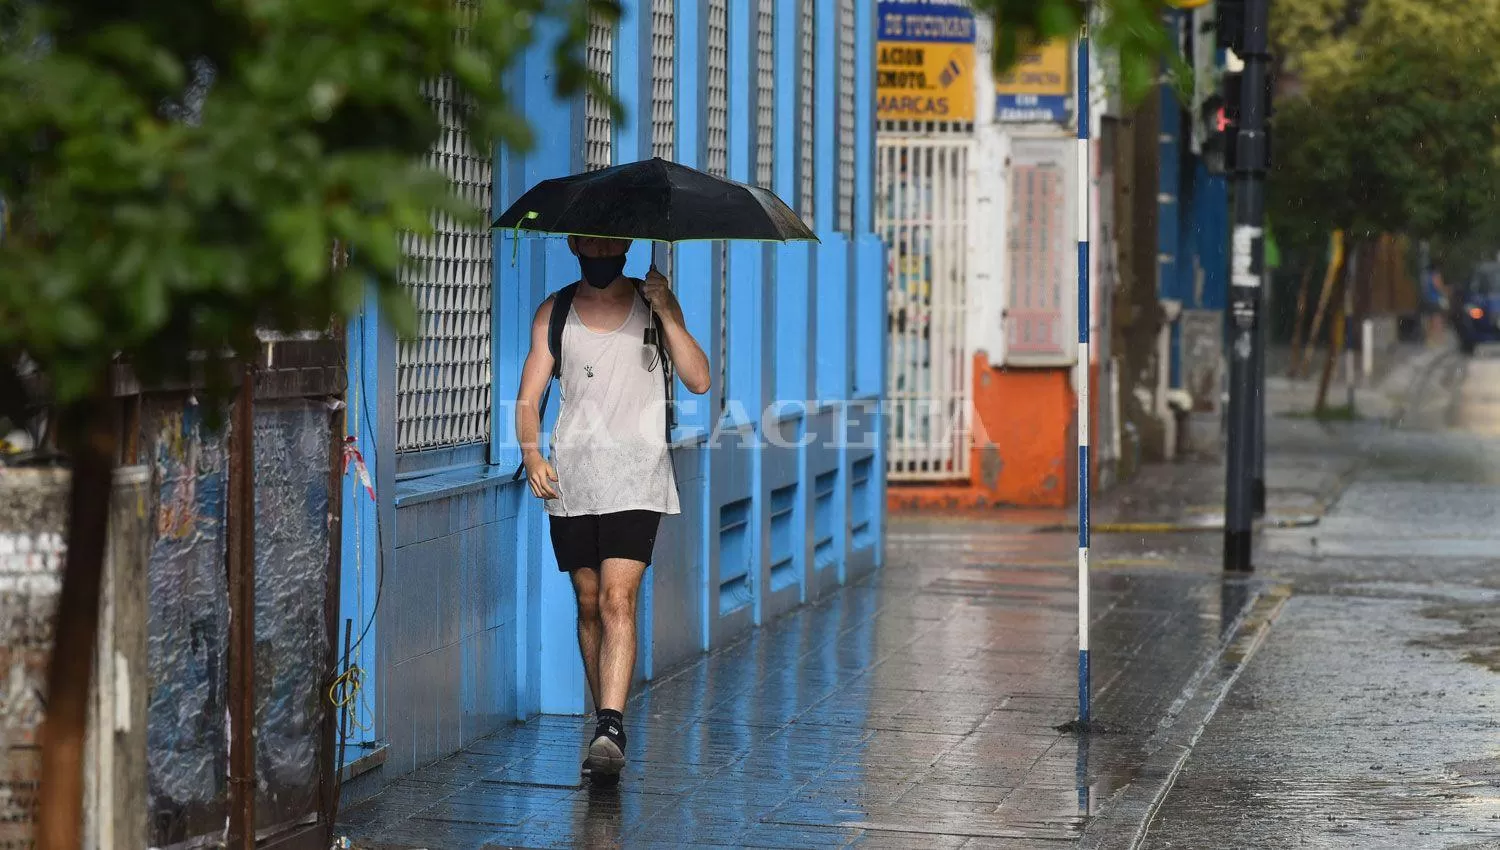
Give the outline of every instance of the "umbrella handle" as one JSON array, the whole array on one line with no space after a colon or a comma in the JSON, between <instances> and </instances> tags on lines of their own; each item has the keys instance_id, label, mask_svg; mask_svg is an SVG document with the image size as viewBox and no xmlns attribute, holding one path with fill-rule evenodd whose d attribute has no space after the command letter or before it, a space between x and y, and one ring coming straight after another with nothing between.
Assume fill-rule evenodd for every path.
<instances>
[{"instance_id":1,"label":"umbrella handle","mask_svg":"<svg viewBox=\"0 0 1500 850\"><path fill-rule=\"evenodd\" d=\"M528 212L518 220L513 229L513 233L512 240L513 244L512 259L512 267L515 267L517 263L521 230L524 222L539 218L539 213L533 210Z\"/></svg>"}]
</instances>

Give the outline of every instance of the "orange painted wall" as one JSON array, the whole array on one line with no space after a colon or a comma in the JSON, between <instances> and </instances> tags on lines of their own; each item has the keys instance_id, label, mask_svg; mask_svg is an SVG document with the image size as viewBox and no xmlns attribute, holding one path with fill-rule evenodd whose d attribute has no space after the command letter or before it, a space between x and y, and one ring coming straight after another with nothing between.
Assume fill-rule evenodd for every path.
<instances>
[{"instance_id":1,"label":"orange painted wall","mask_svg":"<svg viewBox=\"0 0 1500 850\"><path fill-rule=\"evenodd\" d=\"M954 511L1006 506L1058 508L1073 504L1076 492L1076 394L1071 385L1071 368L1042 368L1012 369L991 366L985 354L977 353L974 360L973 412L974 418L970 482L941 485L891 485L887 491L891 511Z\"/></svg>"}]
</instances>

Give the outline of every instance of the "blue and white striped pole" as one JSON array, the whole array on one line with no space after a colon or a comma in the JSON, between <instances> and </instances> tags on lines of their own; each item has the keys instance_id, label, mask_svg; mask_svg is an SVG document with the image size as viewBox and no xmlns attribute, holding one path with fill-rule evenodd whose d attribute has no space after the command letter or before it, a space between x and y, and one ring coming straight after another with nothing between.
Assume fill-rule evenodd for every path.
<instances>
[{"instance_id":1,"label":"blue and white striped pole","mask_svg":"<svg viewBox=\"0 0 1500 850\"><path fill-rule=\"evenodd\" d=\"M1079 664L1078 668L1079 724L1083 732L1089 727L1091 698L1089 628L1090 608L1089 561L1090 535L1089 497L1090 477L1090 312L1089 248L1091 187L1089 68L1089 4L1085 4L1085 17L1077 48L1078 84L1076 105L1078 145L1078 263L1077 276L1078 298L1078 383L1077 406L1078 462L1078 610Z\"/></svg>"}]
</instances>

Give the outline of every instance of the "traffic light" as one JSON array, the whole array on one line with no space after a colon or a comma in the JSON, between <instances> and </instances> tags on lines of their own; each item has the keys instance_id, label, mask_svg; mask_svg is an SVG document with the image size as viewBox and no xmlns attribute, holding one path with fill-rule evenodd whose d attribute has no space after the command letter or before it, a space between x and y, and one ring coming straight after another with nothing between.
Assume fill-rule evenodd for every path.
<instances>
[{"instance_id":1,"label":"traffic light","mask_svg":"<svg viewBox=\"0 0 1500 850\"><path fill-rule=\"evenodd\" d=\"M1242 73L1232 72L1223 74L1223 94L1221 111L1218 123L1220 131L1224 136L1224 165L1227 171L1234 171L1240 120L1243 82Z\"/></svg>"},{"instance_id":2,"label":"traffic light","mask_svg":"<svg viewBox=\"0 0 1500 850\"><path fill-rule=\"evenodd\" d=\"M1238 134L1242 119L1243 75L1238 72L1226 72L1223 76L1222 109L1216 125L1224 137L1223 145L1224 165L1227 170L1234 170L1236 163ZM1274 115L1273 80L1268 74L1263 95L1264 100L1263 107L1266 120L1265 130L1267 165L1271 162L1272 120Z\"/></svg>"}]
</instances>

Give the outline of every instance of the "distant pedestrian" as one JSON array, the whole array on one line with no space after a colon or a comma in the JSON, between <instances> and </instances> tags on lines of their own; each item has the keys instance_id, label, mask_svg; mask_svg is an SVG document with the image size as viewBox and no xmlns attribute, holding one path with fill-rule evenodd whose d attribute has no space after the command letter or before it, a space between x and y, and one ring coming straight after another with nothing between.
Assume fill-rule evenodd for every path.
<instances>
[{"instance_id":1,"label":"distant pedestrian","mask_svg":"<svg viewBox=\"0 0 1500 850\"><path fill-rule=\"evenodd\" d=\"M1444 328L1449 318L1450 309L1448 289L1443 280L1440 270L1431 266L1422 273L1422 298L1421 311L1424 317L1424 340L1428 346L1438 345L1444 338L1445 334Z\"/></svg>"},{"instance_id":2,"label":"distant pedestrian","mask_svg":"<svg viewBox=\"0 0 1500 850\"><path fill-rule=\"evenodd\" d=\"M644 281L623 276L628 240L569 236L568 243L579 262L583 279L544 301L533 318L531 350L524 365L517 405L517 425L527 479L534 494L545 501L558 568L570 575L577 602L579 648L596 712L596 725L582 769L585 776L604 782L617 780L624 766L626 741L624 711L636 658L636 601L662 516L680 513L677 484L667 442L667 357L685 386L695 394L708 391L711 371L704 351L685 326L684 317L667 279L653 268ZM541 398L554 374L560 382L562 402L548 460L539 447Z\"/></svg>"}]
</instances>

